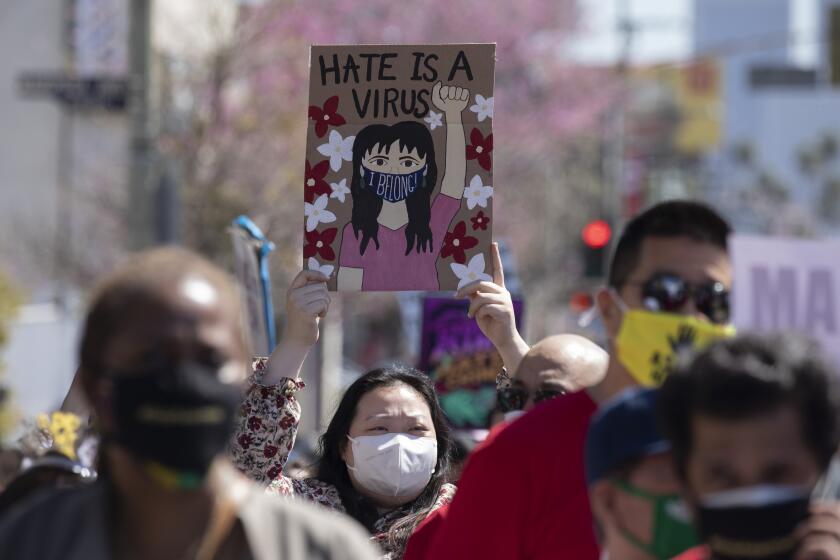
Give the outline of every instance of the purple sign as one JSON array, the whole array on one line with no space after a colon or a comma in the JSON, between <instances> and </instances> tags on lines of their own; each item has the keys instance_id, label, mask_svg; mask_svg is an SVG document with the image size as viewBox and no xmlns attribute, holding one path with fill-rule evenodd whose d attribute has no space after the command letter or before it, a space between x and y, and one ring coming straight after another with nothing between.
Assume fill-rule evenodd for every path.
<instances>
[{"instance_id":1,"label":"purple sign","mask_svg":"<svg viewBox=\"0 0 840 560\"><path fill-rule=\"evenodd\" d=\"M468 301L440 298L426 298L423 303L421 352L418 368L432 376L442 405L452 425L457 428L478 429L487 427L489 415L495 403L495 379L503 365L502 360L490 341L483 335L475 320L467 317ZM514 300L517 327L521 325L523 305L521 300Z\"/></svg>"}]
</instances>

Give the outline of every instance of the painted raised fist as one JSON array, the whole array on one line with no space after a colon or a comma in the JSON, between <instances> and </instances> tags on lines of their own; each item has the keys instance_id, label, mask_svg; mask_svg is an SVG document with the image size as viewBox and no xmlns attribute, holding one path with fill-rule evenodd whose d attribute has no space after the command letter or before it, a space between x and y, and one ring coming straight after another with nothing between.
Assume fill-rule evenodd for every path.
<instances>
[{"instance_id":1,"label":"painted raised fist","mask_svg":"<svg viewBox=\"0 0 840 560\"><path fill-rule=\"evenodd\" d=\"M432 101L435 107L445 113L459 113L467 107L470 97L469 89L455 86L450 86L444 85L439 81L434 86L432 92Z\"/></svg>"}]
</instances>

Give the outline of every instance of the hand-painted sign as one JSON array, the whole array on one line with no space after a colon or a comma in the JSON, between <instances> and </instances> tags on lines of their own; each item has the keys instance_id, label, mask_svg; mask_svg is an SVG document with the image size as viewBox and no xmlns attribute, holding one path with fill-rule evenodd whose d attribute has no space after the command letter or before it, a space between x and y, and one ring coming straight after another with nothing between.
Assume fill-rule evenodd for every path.
<instances>
[{"instance_id":1,"label":"hand-painted sign","mask_svg":"<svg viewBox=\"0 0 840 560\"><path fill-rule=\"evenodd\" d=\"M496 393L495 380L503 365L502 360L490 341L483 334L475 321L467 316L468 301L440 298L426 298L423 303L421 352L418 368L432 376L442 406L454 428L479 429L488 427L488 417L495 403ZM521 300L514 300L514 308L518 326L521 325L523 304Z\"/></svg>"},{"instance_id":2,"label":"hand-painted sign","mask_svg":"<svg viewBox=\"0 0 840 560\"><path fill-rule=\"evenodd\" d=\"M367 46L314 46L311 52L310 99L304 186L305 209L304 266L327 273L332 290L357 291L451 290L486 275L492 231L492 186L494 44L469 44L461 45Z\"/></svg>"}]
</instances>

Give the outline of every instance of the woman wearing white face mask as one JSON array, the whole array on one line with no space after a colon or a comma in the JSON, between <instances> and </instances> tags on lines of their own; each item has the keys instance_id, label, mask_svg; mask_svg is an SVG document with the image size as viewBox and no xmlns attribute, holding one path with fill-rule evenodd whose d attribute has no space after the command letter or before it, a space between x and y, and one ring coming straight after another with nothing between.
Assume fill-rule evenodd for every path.
<instances>
[{"instance_id":1,"label":"woman wearing white face mask","mask_svg":"<svg viewBox=\"0 0 840 560\"><path fill-rule=\"evenodd\" d=\"M309 350L318 338L318 324L328 311L329 297L323 276L313 270L300 273L291 286L287 298L288 327L283 339L268 360L260 359L255 364L252 388L248 391L231 451L236 464L252 478L268 485L267 491L281 495L302 497L349 515L366 527L389 559L401 558L410 533L430 512L451 501L456 487L447 483L451 442L447 423L429 377L412 368L397 366L371 371L359 378L347 389L326 431L320 439L319 458L313 478L293 479L283 475L282 469L293 447L301 408L294 394L304 385L297 376Z\"/></svg>"}]
</instances>

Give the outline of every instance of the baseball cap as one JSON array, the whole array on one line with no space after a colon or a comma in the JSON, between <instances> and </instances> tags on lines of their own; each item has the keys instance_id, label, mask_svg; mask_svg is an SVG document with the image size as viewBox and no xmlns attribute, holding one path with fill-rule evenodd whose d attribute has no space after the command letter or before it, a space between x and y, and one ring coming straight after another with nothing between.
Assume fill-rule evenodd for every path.
<instances>
[{"instance_id":1,"label":"baseball cap","mask_svg":"<svg viewBox=\"0 0 840 560\"><path fill-rule=\"evenodd\" d=\"M658 389L633 388L623 392L603 406L592 418L587 437L585 454L587 485L609 476L618 468L636 459L669 451L671 447L659 428L657 414Z\"/></svg>"}]
</instances>

